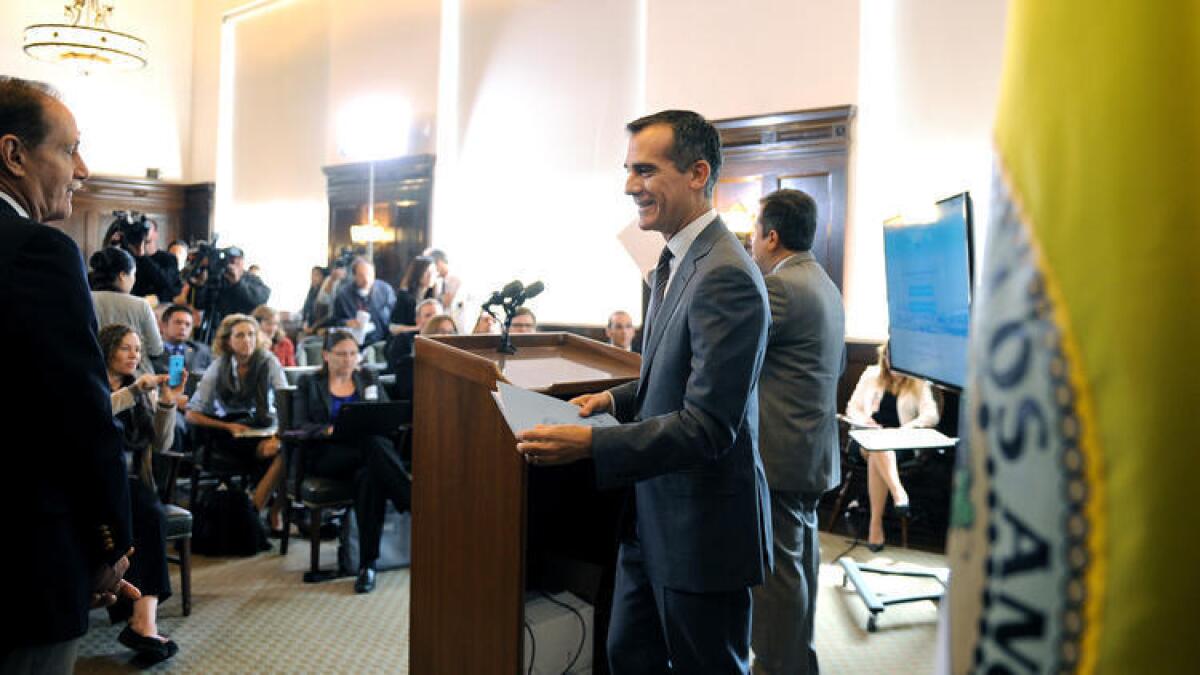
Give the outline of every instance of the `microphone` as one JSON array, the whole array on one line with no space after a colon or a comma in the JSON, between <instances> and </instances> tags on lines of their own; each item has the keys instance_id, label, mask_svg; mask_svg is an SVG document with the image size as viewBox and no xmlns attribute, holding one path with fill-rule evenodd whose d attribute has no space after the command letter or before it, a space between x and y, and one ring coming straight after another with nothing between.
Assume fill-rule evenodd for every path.
<instances>
[{"instance_id":1,"label":"microphone","mask_svg":"<svg viewBox=\"0 0 1200 675\"><path fill-rule=\"evenodd\" d=\"M483 303L482 308L485 312L491 307L501 304L503 301L503 295L501 291L495 291L488 300Z\"/></svg>"},{"instance_id":2,"label":"microphone","mask_svg":"<svg viewBox=\"0 0 1200 675\"><path fill-rule=\"evenodd\" d=\"M517 298L516 303L520 304L527 300L535 297L544 291L545 287L544 283L540 281L536 281L524 288L524 289L520 296Z\"/></svg>"},{"instance_id":3,"label":"microphone","mask_svg":"<svg viewBox=\"0 0 1200 675\"><path fill-rule=\"evenodd\" d=\"M506 285L499 292L504 298L511 299L517 298L524 291L524 285L518 280L513 280Z\"/></svg>"}]
</instances>

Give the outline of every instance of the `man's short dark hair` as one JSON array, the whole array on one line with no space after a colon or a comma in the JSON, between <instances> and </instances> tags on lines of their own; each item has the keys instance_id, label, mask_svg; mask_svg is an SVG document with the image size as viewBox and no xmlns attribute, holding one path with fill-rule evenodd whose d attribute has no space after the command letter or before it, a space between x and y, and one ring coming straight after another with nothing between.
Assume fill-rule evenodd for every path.
<instances>
[{"instance_id":1,"label":"man's short dark hair","mask_svg":"<svg viewBox=\"0 0 1200 675\"><path fill-rule=\"evenodd\" d=\"M49 133L49 124L45 112L46 99L58 100L59 96L56 90L49 85L41 82L0 75L0 136L15 135L30 147L38 147Z\"/></svg>"},{"instance_id":2,"label":"man's short dark hair","mask_svg":"<svg viewBox=\"0 0 1200 675\"><path fill-rule=\"evenodd\" d=\"M436 262L448 264L448 258L445 252L439 249L430 249L425 254Z\"/></svg>"},{"instance_id":3,"label":"man's short dark hair","mask_svg":"<svg viewBox=\"0 0 1200 675\"><path fill-rule=\"evenodd\" d=\"M772 231L777 232L781 243L786 249L797 251L809 251L813 243L816 227L816 203L810 196L802 191L793 189L781 189L767 195L760 200L761 208L760 219L763 236Z\"/></svg>"},{"instance_id":4,"label":"man's short dark hair","mask_svg":"<svg viewBox=\"0 0 1200 675\"><path fill-rule=\"evenodd\" d=\"M161 320L163 324L169 323L170 319L174 314L181 313L185 313L190 317L194 317L192 309L188 305L175 304L170 305L163 311Z\"/></svg>"},{"instance_id":5,"label":"man's short dark hair","mask_svg":"<svg viewBox=\"0 0 1200 675\"><path fill-rule=\"evenodd\" d=\"M705 197L711 197L718 179L722 164L721 143L718 131L707 120L697 113L691 111L673 110L667 110L642 117L627 124L626 129L631 134L635 134L652 125L663 124L670 126L673 131L673 144L667 155L678 171L684 172L690 169L695 162L704 160L710 165L711 171L705 187Z\"/></svg>"}]
</instances>

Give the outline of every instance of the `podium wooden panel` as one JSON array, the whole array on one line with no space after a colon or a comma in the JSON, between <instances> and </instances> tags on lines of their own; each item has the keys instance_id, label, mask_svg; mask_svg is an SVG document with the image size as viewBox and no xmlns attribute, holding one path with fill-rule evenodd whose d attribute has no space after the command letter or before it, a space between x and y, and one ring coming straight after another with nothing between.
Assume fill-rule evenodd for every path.
<instances>
[{"instance_id":1,"label":"podium wooden panel","mask_svg":"<svg viewBox=\"0 0 1200 675\"><path fill-rule=\"evenodd\" d=\"M410 664L411 673L519 673L522 665L523 615L526 578L530 468L515 450L515 439L491 397L498 380L561 397L601 390L638 377L641 357L570 333L542 333L511 336L518 353L512 356L497 354L498 335L418 337L415 344Z\"/></svg>"}]
</instances>

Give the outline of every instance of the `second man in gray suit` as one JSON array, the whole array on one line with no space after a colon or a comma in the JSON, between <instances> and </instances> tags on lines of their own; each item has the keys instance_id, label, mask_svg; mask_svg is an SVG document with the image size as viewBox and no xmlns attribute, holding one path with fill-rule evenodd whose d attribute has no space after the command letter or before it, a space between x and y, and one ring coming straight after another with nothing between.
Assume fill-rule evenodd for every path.
<instances>
[{"instance_id":1,"label":"second man in gray suit","mask_svg":"<svg viewBox=\"0 0 1200 675\"><path fill-rule=\"evenodd\" d=\"M752 248L753 258L765 276L771 315L767 351L759 383L760 431L759 444L770 490L775 568L763 586L754 589L752 646L755 654L755 673L816 674L818 670L813 631L820 559L816 508L822 494L840 483L839 448L836 412L837 383L844 363L844 315L840 292L810 251L816 227L816 204L802 191L783 189L763 197L760 218L755 227Z\"/></svg>"}]
</instances>

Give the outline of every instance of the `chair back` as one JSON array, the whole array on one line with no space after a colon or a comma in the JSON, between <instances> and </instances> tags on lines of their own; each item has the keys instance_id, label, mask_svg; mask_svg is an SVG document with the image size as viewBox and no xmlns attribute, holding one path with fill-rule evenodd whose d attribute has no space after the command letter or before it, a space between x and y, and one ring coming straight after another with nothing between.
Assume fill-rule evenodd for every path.
<instances>
[{"instance_id":1,"label":"chair back","mask_svg":"<svg viewBox=\"0 0 1200 675\"><path fill-rule=\"evenodd\" d=\"M312 335L303 337L297 347L296 353L297 363L300 366L320 366L322 362L321 354L324 338L317 335Z\"/></svg>"},{"instance_id":2,"label":"chair back","mask_svg":"<svg viewBox=\"0 0 1200 675\"><path fill-rule=\"evenodd\" d=\"M288 385L293 388L298 385L299 379L304 375L314 373L320 370L320 365L311 365L307 366L299 365L297 366L288 366L283 368ZM277 402L279 396L278 391L276 393Z\"/></svg>"},{"instance_id":3,"label":"chair back","mask_svg":"<svg viewBox=\"0 0 1200 675\"><path fill-rule=\"evenodd\" d=\"M386 364L386 342L382 341L364 346L362 353L362 362L365 364Z\"/></svg>"}]
</instances>

